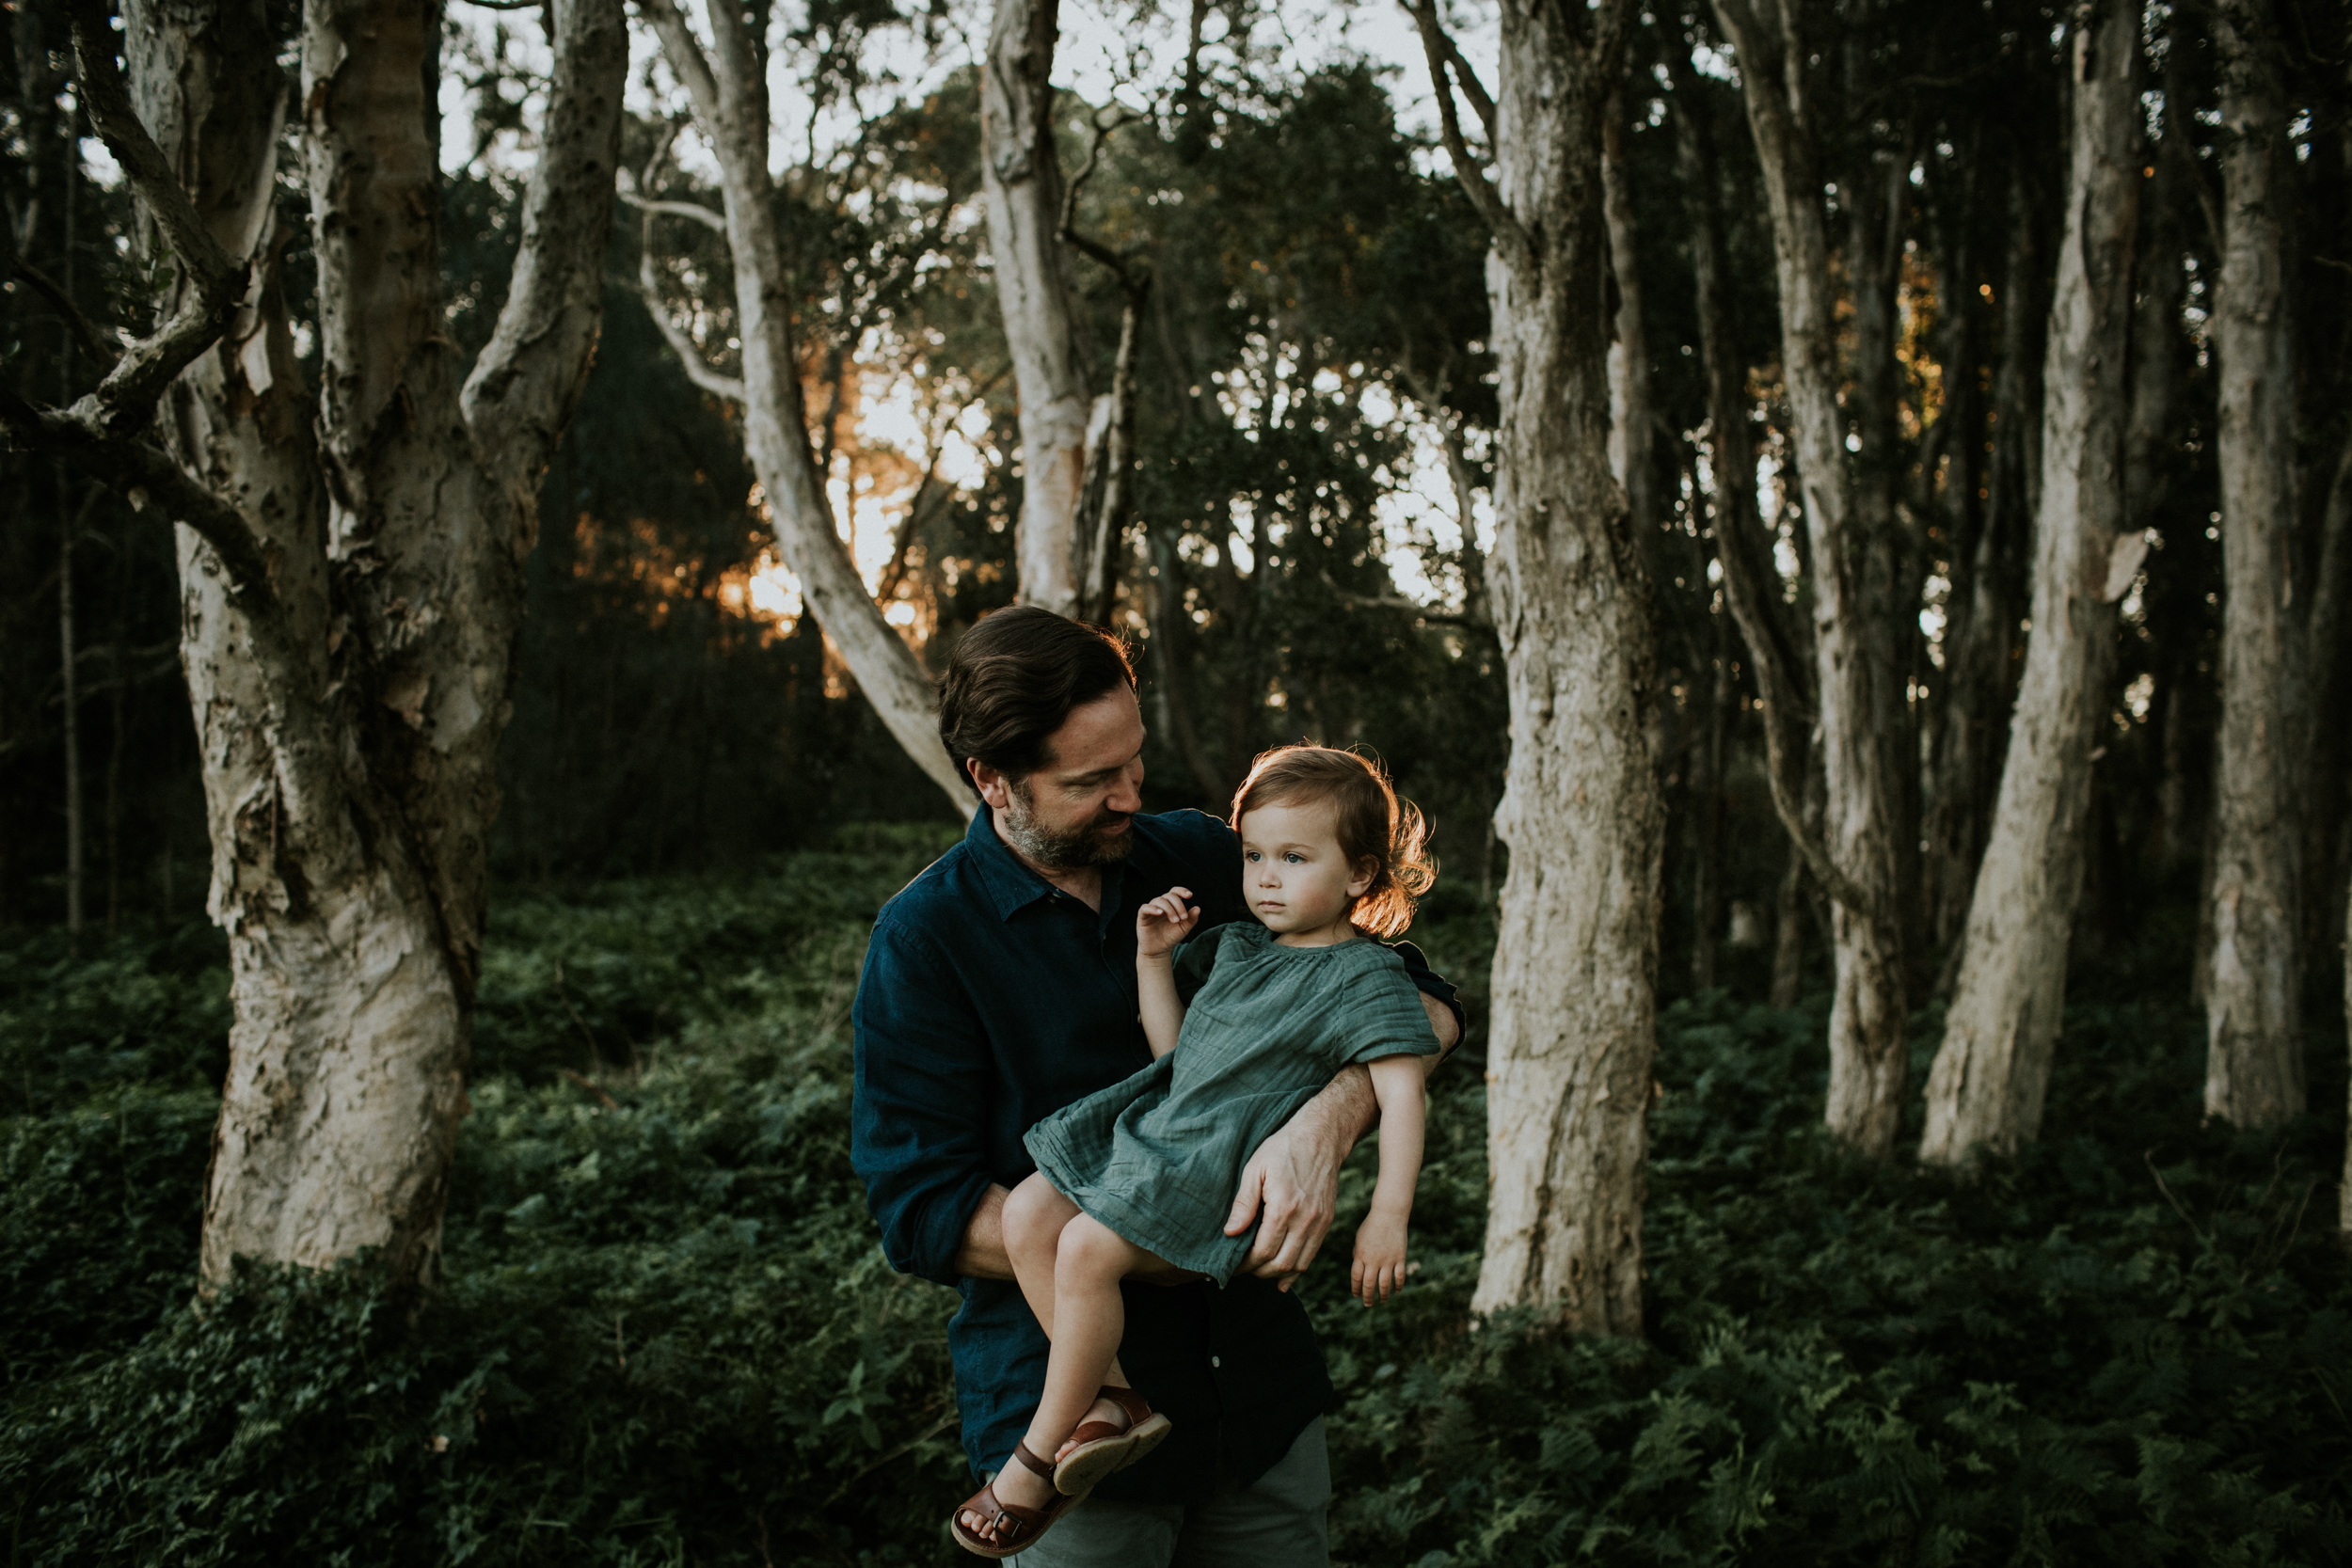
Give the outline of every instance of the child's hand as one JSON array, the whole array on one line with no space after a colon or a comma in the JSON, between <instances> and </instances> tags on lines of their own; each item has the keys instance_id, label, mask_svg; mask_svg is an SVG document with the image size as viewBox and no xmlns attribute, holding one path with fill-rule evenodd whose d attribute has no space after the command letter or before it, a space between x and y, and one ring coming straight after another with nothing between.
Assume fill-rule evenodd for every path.
<instances>
[{"instance_id":1,"label":"child's hand","mask_svg":"<svg viewBox=\"0 0 2352 1568\"><path fill-rule=\"evenodd\" d=\"M1401 1289L1406 1273L1406 1223L1402 1217L1374 1212L1357 1231L1350 1291L1369 1307L1385 1300Z\"/></svg>"},{"instance_id":2,"label":"child's hand","mask_svg":"<svg viewBox=\"0 0 2352 1568\"><path fill-rule=\"evenodd\" d=\"M1151 958L1169 952L1189 935L1200 919L1200 911L1184 904L1190 894L1188 888L1177 887L1140 906L1136 923L1137 956Z\"/></svg>"}]
</instances>

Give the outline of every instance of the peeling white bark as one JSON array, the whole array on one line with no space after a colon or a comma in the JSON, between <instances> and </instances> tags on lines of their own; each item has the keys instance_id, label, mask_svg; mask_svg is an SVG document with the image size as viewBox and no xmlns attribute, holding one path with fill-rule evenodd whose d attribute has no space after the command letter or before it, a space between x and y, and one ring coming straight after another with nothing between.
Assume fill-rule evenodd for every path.
<instances>
[{"instance_id":1,"label":"peeling white bark","mask_svg":"<svg viewBox=\"0 0 2352 1568\"><path fill-rule=\"evenodd\" d=\"M1505 656L1512 750L1495 828L1512 851L1500 906L1488 1068L1489 1215L1475 1311L1528 1305L1579 1332L1641 1333L1642 1214L1655 1025L1656 936L1663 810L1644 727L1654 674L1648 589L1622 489L1609 472L1608 261L1600 161L1602 115L1621 71L1629 4L1615 0L1589 11L1505 0L1495 130L1499 183L1490 189L1449 124L1448 150L1498 240L1487 267L1500 379L1495 546L1487 567L1495 627ZM1440 95L1452 104L1434 9L1419 13Z\"/></svg>"},{"instance_id":2,"label":"peeling white bark","mask_svg":"<svg viewBox=\"0 0 2352 1568\"><path fill-rule=\"evenodd\" d=\"M1979 1149L2008 1156L2037 1135L2063 1006L2069 937L2082 881L2092 763L2115 656L2116 602L2128 588L2147 543L2125 530L2124 450L2134 246L2139 191L2137 12L2112 6L2091 30L2075 21L2067 217L2048 331L2040 515L2037 520L2030 638L1989 842L1975 880L1960 976L1928 1086L1922 1161L1955 1165Z\"/></svg>"},{"instance_id":3,"label":"peeling white bark","mask_svg":"<svg viewBox=\"0 0 2352 1568\"><path fill-rule=\"evenodd\" d=\"M251 277L222 334L168 389L162 424L182 475L154 501L182 523L183 655L199 732L214 850L209 912L230 936L236 1019L206 1201L202 1272L218 1281L238 1257L318 1267L370 1249L396 1283L432 1283L449 1161L463 1113L498 738L505 723L538 479L585 376L598 321L628 38L618 0L555 0L555 66L539 166L526 198L521 255L494 339L464 389L441 321L430 91L439 11L420 0L311 0L303 15L300 135L319 271L322 385L314 401L292 352L270 198L286 94L269 26L254 0L127 7L126 36L137 106L206 234Z\"/></svg>"}]
</instances>

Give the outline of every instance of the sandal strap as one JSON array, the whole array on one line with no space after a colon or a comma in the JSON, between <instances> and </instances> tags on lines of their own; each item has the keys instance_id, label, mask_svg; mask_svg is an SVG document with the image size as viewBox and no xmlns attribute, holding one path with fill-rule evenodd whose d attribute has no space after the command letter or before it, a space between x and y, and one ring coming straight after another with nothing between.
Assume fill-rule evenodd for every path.
<instances>
[{"instance_id":1,"label":"sandal strap","mask_svg":"<svg viewBox=\"0 0 2352 1568\"><path fill-rule=\"evenodd\" d=\"M1051 1481L1057 1471L1053 1462L1041 1458L1027 1449L1025 1441L1017 1444L1012 1458L1032 1473ZM1024 1510L1020 1512L1030 1513L1035 1512Z\"/></svg>"},{"instance_id":2,"label":"sandal strap","mask_svg":"<svg viewBox=\"0 0 2352 1568\"><path fill-rule=\"evenodd\" d=\"M961 1521L964 1512L978 1515L984 1527L995 1532L995 1541L982 1544L1012 1549L1034 1538L1054 1521L1053 1513L1004 1502L995 1496L993 1484L988 1484L959 1507L950 1521L961 1536L970 1533ZM974 1542L981 1539L976 1535L970 1536Z\"/></svg>"},{"instance_id":3,"label":"sandal strap","mask_svg":"<svg viewBox=\"0 0 2352 1568\"><path fill-rule=\"evenodd\" d=\"M1127 1430L1132 1431L1153 1414L1151 1404L1136 1389L1105 1385L1099 1388L1097 1398L1118 1404L1127 1418Z\"/></svg>"}]
</instances>

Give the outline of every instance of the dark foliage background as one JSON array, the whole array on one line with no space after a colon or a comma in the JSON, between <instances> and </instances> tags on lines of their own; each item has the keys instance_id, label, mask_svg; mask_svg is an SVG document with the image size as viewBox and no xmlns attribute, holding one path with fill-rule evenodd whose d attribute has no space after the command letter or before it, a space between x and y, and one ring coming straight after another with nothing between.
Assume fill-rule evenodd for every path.
<instances>
[{"instance_id":1,"label":"dark foliage background","mask_svg":"<svg viewBox=\"0 0 2352 1568\"><path fill-rule=\"evenodd\" d=\"M642 879L501 901L485 962L478 1073L449 1212L447 1294L413 1318L351 1275L243 1277L208 1304L194 1298L195 1226L226 1020L224 974L203 927L141 929L82 959L47 933L0 946L0 1072L13 1102L0 1132L0 1513L11 1564L958 1562L939 1523L964 1490L943 1338L952 1295L887 1271L847 1163L848 1006L872 911L944 842L939 830L866 827L736 880ZM1343 1265L1327 1261L1304 1284L1334 1371L1335 1558L1346 1563L2332 1563L2352 1550L2352 1269L2326 1238L2340 1130L2323 1116L2261 1139L2197 1126L2201 1029L2177 1007L2110 999L2073 1006L2042 1142L1979 1185L1846 1164L1820 1133L1821 1004L1775 1012L1715 991L1675 1005L1664 1021L1647 1221L1649 1343L1581 1342L1466 1317L1484 1223L1484 1108L1475 1051L1441 1076L1415 1229L1422 1275L1398 1306L1368 1313L1345 1298ZM1413 934L1475 991L1492 933L1470 898L1441 894ZM1345 1180L1345 1227L1368 1202L1376 1159L1360 1150Z\"/></svg>"},{"instance_id":2,"label":"dark foliage background","mask_svg":"<svg viewBox=\"0 0 2352 1568\"><path fill-rule=\"evenodd\" d=\"M894 749L806 620L752 611L768 537L727 409L696 390L650 310L691 320L723 360L730 282L699 229L623 214L596 374L544 487L485 957L473 1106L448 1214L448 1291L413 1316L354 1276L247 1276L199 1307L191 1271L216 1090L226 1062L227 974L201 916L208 851L193 736L174 657L178 601L170 537L118 498L32 455L0 451L0 1530L11 1563L910 1562L953 1560L937 1523L962 1490L948 1405L942 1291L890 1275L846 1164L847 1006L872 913L945 840L936 793ZM1802 955L1798 992L1819 991L1820 909L1795 887L1765 798L1760 729L1713 576L1708 430L1687 235L1706 189L1724 203L1740 341L1767 480L1789 481L1768 230L1730 84L1704 71L1682 90L1658 86L1676 51L1707 41L1695 8L1658 11L1637 40L1627 150L1656 403L1658 703L1649 718L1669 786L1661 1030L1646 1239L1649 1340L1598 1345L1466 1315L1485 1213L1484 1102L1471 1053L1440 1081L1416 1230L1423 1274L1401 1307L1353 1309L1333 1267L1308 1284L1340 1391L1335 1548L1346 1563L2332 1563L2352 1558L2352 1280L2331 1231L2346 1102L2340 1000L2312 965L2312 1103L2282 1133L2237 1137L2198 1124L2203 1024L2190 998L2217 675L2220 580L2211 381L2198 335L2217 259L2196 182L2211 177L2214 59L2195 8L2156 8L2152 52L2172 151L2150 164L2148 247L2179 274L2178 332L2153 346L2179 376L2145 583L2126 601L2067 1020L2042 1140L2016 1164L1957 1186L1909 1168L1857 1169L1820 1132L1820 998L1757 1006L1778 921ZM1436 821L1447 869L1416 937L1473 990L1504 864L1485 827L1501 784L1500 654L1475 595L1476 557L1423 520L1407 542L1438 599L1402 600L1382 511L1415 428L1452 433L1465 513L1485 493L1490 366L1480 241L1433 150L1398 128L1400 83L1360 65L1301 71L1242 31L1154 118L1107 143L1079 219L1106 244L1136 247L1155 277L1144 326L1135 554L1118 624L1138 649L1151 729L1149 803L1215 805L1258 747L1304 736L1378 749ZM1823 105L1851 146L1916 158L1905 222L1904 512L1925 616L1912 657L1925 817L1957 783L1939 759L1965 720L1945 663L1987 537L1990 579L2022 586L2024 470L1994 450L2033 419L2040 282L2062 194L2054 185L2059 11L2022 0L1883 6L1856 57L1874 90ZM928 454L858 436L861 357L961 424L979 465L971 483L930 483L898 522L885 598L908 610L934 666L963 628L1011 598L1014 420L977 223L972 82L889 107L833 160L784 181L818 442L853 483L903 478ZM56 279L103 329L144 296L119 195L91 184L50 0L17 0L0 72L0 376L47 402L87 388L96 372L18 263ZM2315 517L2343 446L2352 316L2339 283L2352 203L2335 33L2310 28L2296 85L2304 493ZM517 186L498 157L477 156L444 184L451 333L487 335L511 265ZM855 88L863 40L938 26L871 3L809 8L793 45L830 103ZM2323 736L2311 951L2333 957L2351 837L2342 737ZM487 88L475 130L485 150L521 125L532 81L510 35L453 32L444 68ZM87 928L63 930L68 657L76 675ZM624 154L644 189L708 198L660 154L669 127L632 123ZM1105 367L1120 298L1103 269L1073 265ZM1717 160L1695 185L1677 158L1676 116L1704 113ZM1092 107L1065 95L1064 164L1087 153ZM1782 508L1792 603L1805 605L1803 531ZM1934 1006L1915 1018L1915 1083L1940 1026ZM1351 1205L1368 1195L1370 1156L1351 1168Z\"/></svg>"}]
</instances>

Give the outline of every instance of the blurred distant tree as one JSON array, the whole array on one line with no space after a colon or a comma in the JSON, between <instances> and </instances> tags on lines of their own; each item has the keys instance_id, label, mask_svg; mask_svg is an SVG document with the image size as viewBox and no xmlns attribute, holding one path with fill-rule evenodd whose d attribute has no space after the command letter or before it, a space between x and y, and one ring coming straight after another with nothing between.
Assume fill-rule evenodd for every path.
<instances>
[{"instance_id":1,"label":"blurred distant tree","mask_svg":"<svg viewBox=\"0 0 2352 1568\"><path fill-rule=\"evenodd\" d=\"M2211 932L2204 995L2210 1036L2205 1111L2238 1126L2260 1127L2288 1121L2306 1107L2302 1040L2305 759L2299 754L2308 665L2303 635L2312 594L2296 593L2296 301L2288 291L2286 266L2296 183L2277 11L2260 0L2217 6L2214 24L2220 71L2221 261L2212 334L2219 378L2220 513L2227 589L2222 636L2221 723L2208 899Z\"/></svg>"},{"instance_id":2,"label":"blurred distant tree","mask_svg":"<svg viewBox=\"0 0 2352 1568\"><path fill-rule=\"evenodd\" d=\"M1899 216L1911 161L1832 122L1833 105L1866 118L1871 110L1840 99L1839 81L1859 89L1878 66L1884 24L1879 11L1865 7L1835 33L1804 32L1813 16L1798 0L1716 0L1715 14L1735 52L1777 245L1784 365L1808 543L1815 626L1815 694L1825 758L1827 814L1820 839L1783 803L1783 818L1832 901L1836 977L1830 1028L1831 1064L1827 1123L1841 1140L1871 1158L1890 1156L1906 1089L1908 991L1904 896L1909 718L1907 626L1917 612L1907 599L1896 514L1895 274L1902 253ZM1824 184L1836 183L1854 340L1846 352Z\"/></svg>"},{"instance_id":3,"label":"blurred distant tree","mask_svg":"<svg viewBox=\"0 0 2352 1568\"><path fill-rule=\"evenodd\" d=\"M2085 9L2071 22L2070 161L2064 232L2050 314L2039 510L2034 528L2032 631L1989 842L1977 875L1962 967L1929 1085L1922 1160L1955 1164L1981 1148L2007 1154L2037 1135L2065 995L2067 952L2087 855L2092 770L2117 648L2115 604L2128 589L2148 549L2144 532L2128 530L2125 451L2135 248L2140 194L2139 14L2112 5L2103 14Z\"/></svg>"},{"instance_id":4,"label":"blurred distant tree","mask_svg":"<svg viewBox=\"0 0 2352 1568\"><path fill-rule=\"evenodd\" d=\"M645 0L642 6L720 164L723 215L688 203L668 203L666 210L723 231L732 274L739 373L731 377L710 368L691 338L678 341L680 356L698 385L742 406L745 445L772 516L781 558L798 578L809 610L827 631L866 697L901 744L961 812L972 804L936 733L931 689L915 655L878 608L841 538L826 489L827 473L811 445L791 309L794 295L778 225L777 194L770 167L769 45L763 23L721 5L705 8L711 40L707 50L672 0Z\"/></svg>"}]
</instances>

